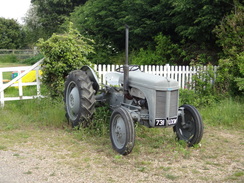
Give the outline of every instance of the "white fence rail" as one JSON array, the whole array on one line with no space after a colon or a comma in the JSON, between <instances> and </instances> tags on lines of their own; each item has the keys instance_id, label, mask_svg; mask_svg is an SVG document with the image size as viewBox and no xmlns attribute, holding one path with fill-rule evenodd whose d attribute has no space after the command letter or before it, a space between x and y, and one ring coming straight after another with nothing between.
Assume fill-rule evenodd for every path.
<instances>
[{"instance_id":1,"label":"white fence rail","mask_svg":"<svg viewBox=\"0 0 244 183\"><path fill-rule=\"evenodd\" d=\"M168 64L164 65L166 66L160 65L156 65L158 66L152 65L144 65L140 66L140 70L145 72L170 78L177 80L179 83L179 87L182 88L186 88L188 83L191 83L192 79L192 76L196 74L199 69L203 71L208 69L212 69L215 74L217 70L217 66L212 67L202 66L204 67L184 66L171 66ZM97 72L99 76L99 82L102 83L106 83L104 75L108 72L113 72L118 68L123 66L121 65L95 65L95 68L94 68Z\"/></svg>"},{"instance_id":2,"label":"white fence rail","mask_svg":"<svg viewBox=\"0 0 244 183\"><path fill-rule=\"evenodd\" d=\"M18 67L16 67L0 68L0 103L1 107L3 107L5 101L19 100L26 99L31 99L39 97L43 97L40 92L40 85L41 85L39 73L40 67L40 65L43 60L41 60L32 66ZM19 92L18 97L5 97L4 90L10 86L14 86L18 87ZM23 93L23 86L33 86L34 84L37 88L37 95L31 96L24 96ZM27 82L23 83L22 80L22 78L32 70L36 70L36 76L35 82ZM8 83L4 84L3 73L5 72L17 72L18 74L18 76L10 81Z\"/></svg>"},{"instance_id":3,"label":"white fence rail","mask_svg":"<svg viewBox=\"0 0 244 183\"><path fill-rule=\"evenodd\" d=\"M39 77L40 63L41 65L42 60L41 60L32 66L22 67L18 67L0 68L0 103L2 107L4 106L4 102L6 101L26 99L32 99L38 97L43 97L40 92L40 87L41 83ZM199 67L185 66L171 66L167 64L167 65L164 66L160 65L155 66L153 65L146 65L140 66L141 71L148 73L159 75L165 77L171 78L177 80L179 83L179 87L182 88L186 88L187 84L191 82L192 80L192 76L196 74L199 69L204 70L211 69L205 66L200 68ZM113 72L118 68L123 66L121 65L95 65L94 68L97 72L99 76L99 82L102 83L106 83L104 75L109 72ZM19 96L17 97L5 97L4 94L4 90L11 86L18 86L19 90ZM29 86L31 85L36 85L37 87L37 95L33 96L23 96L23 86ZM3 72L14 72L12 71L17 71L19 75L11 81L6 84L3 83ZM34 82L24 83L22 82L22 78L32 70L36 70L36 81ZM218 66L215 66L210 68L216 73L217 67ZM18 81L18 83L14 82Z\"/></svg>"},{"instance_id":4,"label":"white fence rail","mask_svg":"<svg viewBox=\"0 0 244 183\"><path fill-rule=\"evenodd\" d=\"M32 57L38 54L39 53L37 47L32 48L34 49L0 49L0 56L13 55L14 55L19 58L21 59L26 58Z\"/></svg>"}]
</instances>

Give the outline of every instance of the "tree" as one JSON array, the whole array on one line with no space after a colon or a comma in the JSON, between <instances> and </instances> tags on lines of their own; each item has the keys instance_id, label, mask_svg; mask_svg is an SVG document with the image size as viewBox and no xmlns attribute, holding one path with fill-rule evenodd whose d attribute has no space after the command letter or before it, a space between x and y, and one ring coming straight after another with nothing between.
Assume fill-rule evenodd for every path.
<instances>
[{"instance_id":1,"label":"tree","mask_svg":"<svg viewBox=\"0 0 244 183\"><path fill-rule=\"evenodd\" d=\"M200 59L203 64L211 63L216 64L216 60L218 60L218 53L220 49L216 43L216 35L212 31L220 22L225 15L230 13L234 6L231 0L214 0L216 1L208 0L197 1L193 0L171 0L172 11L171 9L170 14L172 17L172 22L174 29L178 36L178 40L183 40L184 44L183 45L184 49L187 53L190 60L194 60L196 63Z\"/></svg>"},{"instance_id":2,"label":"tree","mask_svg":"<svg viewBox=\"0 0 244 183\"><path fill-rule=\"evenodd\" d=\"M24 35L20 25L18 24L16 20L12 19L8 19L2 18L0 16L0 49L17 49L22 47L23 45L22 43Z\"/></svg>"},{"instance_id":3,"label":"tree","mask_svg":"<svg viewBox=\"0 0 244 183\"><path fill-rule=\"evenodd\" d=\"M173 8L171 12L173 24L175 25L175 30L182 38L199 43L210 41L213 43L215 42L215 36L212 31L216 25L218 25L222 18L232 10L233 8L232 0L214 0L216 1L208 0L197 1L193 0L171 0L171 4Z\"/></svg>"},{"instance_id":4,"label":"tree","mask_svg":"<svg viewBox=\"0 0 244 183\"><path fill-rule=\"evenodd\" d=\"M170 31L170 21L166 15L169 8L167 1L147 0L103 0L90 0L83 6L78 7L75 11L71 16L71 20L75 25L81 33L84 33L94 37L96 40L101 38L111 43L115 49L120 50L124 50L124 25L127 24L130 28L130 44L132 49L138 49L142 47L147 47L149 42L153 41L154 36L161 32L165 32Z\"/></svg>"},{"instance_id":5,"label":"tree","mask_svg":"<svg viewBox=\"0 0 244 183\"><path fill-rule=\"evenodd\" d=\"M97 50L101 49L102 51L97 51L97 53L104 53L104 50L111 55L124 51L124 25L126 24L130 26L130 50L151 49L156 46L155 45L154 37L160 33L166 36L170 36L173 44L181 45L183 50L188 54L188 63L192 60L198 61L200 59L202 63L214 62L218 57L219 47L215 44L216 36L211 32L217 24L218 25L224 15L229 13L234 7L232 4L232 0L205 0L201 1L187 0L130 0L89 0L85 5L77 8L71 16L71 20L82 34L86 34L92 37L100 47L95 49Z\"/></svg>"},{"instance_id":6,"label":"tree","mask_svg":"<svg viewBox=\"0 0 244 183\"><path fill-rule=\"evenodd\" d=\"M155 44L156 43L155 47L151 48L144 49L142 48L135 54L134 55L132 59L133 64L144 65L164 65L169 63L170 64L174 64L178 62L183 59L181 58L185 52L180 48L181 47L177 44L172 43L171 38L168 36L162 35L162 33L158 34L154 39Z\"/></svg>"},{"instance_id":7,"label":"tree","mask_svg":"<svg viewBox=\"0 0 244 183\"><path fill-rule=\"evenodd\" d=\"M39 23L39 18L37 15L37 6L32 4L29 10L28 10L24 19L25 24L23 27L26 34L26 38L25 40L27 43L29 47L31 47L36 44L37 40L40 38L47 38L47 36L44 28L40 22Z\"/></svg>"},{"instance_id":8,"label":"tree","mask_svg":"<svg viewBox=\"0 0 244 183\"><path fill-rule=\"evenodd\" d=\"M87 1L85 0L44 0L46 1L40 0L32 0L31 2L33 6L34 4L35 10L34 8L37 19L36 20L39 25L40 28L44 28L42 29L45 30L45 37L43 38L47 38L59 30L59 26L62 25L71 12L73 11L75 7L83 4Z\"/></svg>"},{"instance_id":9,"label":"tree","mask_svg":"<svg viewBox=\"0 0 244 183\"><path fill-rule=\"evenodd\" d=\"M105 57L104 62L108 63L108 57L112 55L117 55L124 51L125 46L124 25L127 24L130 28L130 50L138 50L141 48L147 48L150 44L154 44L153 39L154 36L161 32L166 33L171 32L170 25L170 20L166 13L170 9L168 1L148 0L100 0L88 0L86 4L75 9L74 13L71 14L71 20L77 28L82 34L90 36L96 43L96 53ZM103 58L100 58L100 63Z\"/></svg>"},{"instance_id":10,"label":"tree","mask_svg":"<svg viewBox=\"0 0 244 183\"><path fill-rule=\"evenodd\" d=\"M125 23L130 26L130 50L136 51L149 49L149 52L154 51L157 43L154 40L154 36L161 34L170 38L171 46L175 44L183 50L183 54L187 55L184 60L182 58L177 60L177 63L183 64L189 64L192 59L197 63L201 62L202 64L212 63L216 64L216 62L219 58L218 54L221 49L216 43L216 35L211 31L217 26L224 16L229 14L234 8L232 0L204 0L200 1L188 0L100 0L89 0L85 1L71 0L31 0L36 7L35 12L38 24L29 24L31 27L37 25L43 29L37 29L41 31L37 33L46 39L54 32L59 32L67 22L72 21L81 34L95 40L95 45L96 55L91 56L95 63L113 63L112 57L121 57L125 47L124 28Z\"/></svg>"}]
</instances>

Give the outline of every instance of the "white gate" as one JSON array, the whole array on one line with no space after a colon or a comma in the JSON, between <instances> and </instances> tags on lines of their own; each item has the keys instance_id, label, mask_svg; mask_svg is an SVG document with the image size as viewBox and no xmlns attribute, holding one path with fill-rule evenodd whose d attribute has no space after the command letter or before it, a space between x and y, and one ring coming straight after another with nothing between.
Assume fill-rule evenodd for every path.
<instances>
[{"instance_id":1,"label":"white gate","mask_svg":"<svg viewBox=\"0 0 244 183\"><path fill-rule=\"evenodd\" d=\"M7 101L19 100L26 99L31 99L39 97L44 97L41 95L40 88L40 84L41 84L40 80L39 71L41 66L39 65L42 63L43 59L42 59L32 66L18 67L12 67L4 68L0 68L0 102L1 107L4 107L4 102ZM19 91L19 96L17 97L5 97L4 90L11 86L17 86ZM34 86L32 85L36 85L37 89L36 87L37 94L33 96L24 96L23 93L23 86ZM22 78L32 70L36 70L36 81L34 82L27 82L23 83L22 80ZM5 72L17 72L18 74L19 75L7 83L5 84L4 85L3 74Z\"/></svg>"}]
</instances>

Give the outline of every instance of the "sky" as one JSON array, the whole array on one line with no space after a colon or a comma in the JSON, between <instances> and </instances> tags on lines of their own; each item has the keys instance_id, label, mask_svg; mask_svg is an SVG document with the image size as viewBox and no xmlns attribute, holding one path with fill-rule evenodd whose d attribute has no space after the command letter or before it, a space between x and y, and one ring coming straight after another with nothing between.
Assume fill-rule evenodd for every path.
<instances>
[{"instance_id":1,"label":"sky","mask_svg":"<svg viewBox=\"0 0 244 183\"><path fill-rule=\"evenodd\" d=\"M3 18L11 19L12 18L16 20L21 24L23 24L23 18L27 12L30 6L31 2L31 0L0 0L0 17L5 17Z\"/></svg>"}]
</instances>

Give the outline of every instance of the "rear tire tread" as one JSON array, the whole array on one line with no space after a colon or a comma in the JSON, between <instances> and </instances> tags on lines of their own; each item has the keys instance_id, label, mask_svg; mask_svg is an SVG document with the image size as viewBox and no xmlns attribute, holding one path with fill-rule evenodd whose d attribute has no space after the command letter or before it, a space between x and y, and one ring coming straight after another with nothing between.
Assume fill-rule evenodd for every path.
<instances>
[{"instance_id":1,"label":"rear tire tread","mask_svg":"<svg viewBox=\"0 0 244 183\"><path fill-rule=\"evenodd\" d=\"M80 101L80 106L79 113L76 119L74 120L70 119L68 111L67 106L65 106L66 115L65 113L65 115L69 122L71 122L73 127L83 125L81 126L86 126L88 122L92 117L95 111L95 101L96 103L95 96L94 97L95 92L92 86L92 83L87 75L85 71L79 70L75 70L70 72L66 79L65 83L64 98L65 105L68 105L67 104L67 99L66 92L69 92L67 88L71 82L74 82L79 91Z\"/></svg>"}]
</instances>

